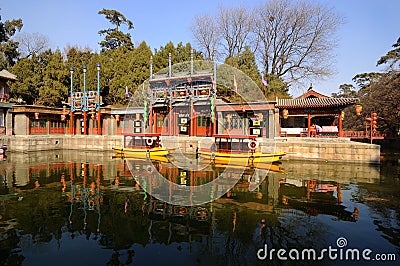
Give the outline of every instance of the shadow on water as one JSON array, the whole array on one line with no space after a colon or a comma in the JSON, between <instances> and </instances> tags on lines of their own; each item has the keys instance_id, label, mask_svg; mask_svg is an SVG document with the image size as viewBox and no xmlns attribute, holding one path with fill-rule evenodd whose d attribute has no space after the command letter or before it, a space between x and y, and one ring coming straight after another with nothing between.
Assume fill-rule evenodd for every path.
<instances>
[{"instance_id":1,"label":"shadow on water","mask_svg":"<svg viewBox=\"0 0 400 266\"><path fill-rule=\"evenodd\" d=\"M113 153L101 153L69 151L55 151L43 153L9 153L6 161L0 162L0 261L1 265L72 264L108 265L151 264L157 265L173 263L177 265L206 264L214 265L227 264L232 265L263 264L267 262L257 259L257 252L266 245L271 249L300 249L312 248L318 250L331 246L336 247L336 240L340 237L345 237L351 247L362 249L369 248L377 252L393 253L399 258L400 241L399 222L400 184L398 176L399 165L394 163L396 159L382 162L381 166L373 166L366 164L347 164L319 162L284 161L269 171L264 181L253 191L249 191L248 172L225 169L231 175L240 174L239 182L222 197L211 202L197 206L177 206L164 203L145 191L135 180L125 161L112 158ZM167 162L154 162L154 167L166 177L182 185L200 185L211 181L223 170L213 167L202 171L182 170ZM148 174L148 161L136 160L135 165L135 174ZM274 256L272 262L280 262ZM334 262L327 259L328 264Z\"/></svg>"}]
</instances>

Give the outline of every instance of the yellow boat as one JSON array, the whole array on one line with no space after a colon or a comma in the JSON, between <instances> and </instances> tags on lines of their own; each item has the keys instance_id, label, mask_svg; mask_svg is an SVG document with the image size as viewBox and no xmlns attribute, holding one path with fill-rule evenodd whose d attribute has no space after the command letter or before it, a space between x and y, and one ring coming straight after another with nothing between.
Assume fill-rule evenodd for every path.
<instances>
[{"instance_id":1,"label":"yellow boat","mask_svg":"<svg viewBox=\"0 0 400 266\"><path fill-rule=\"evenodd\" d=\"M200 149L198 155L203 158L208 159L216 163L225 164L237 164L245 166L269 163L280 161L279 160L287 154L285 152L267 153L263 153L258 150L258 144L256 140L256 136L241 136L219 135L215 135L215 141L210 149Z\"/></svg>"},{"instance_id":2,"label":"yellow boat","mask_svg":"<svg viewBox=\"0 0 400 266\"><path fill-rule=\"evenodd\" d=\"M160 134L154 133L146 133L142 134L128 134L124 135L124 146L116 146L112 148L119 156L127 158L158 158L161 156L166 156L171 152L165 148L161 146Z\"/></svg>"}]
</instances>

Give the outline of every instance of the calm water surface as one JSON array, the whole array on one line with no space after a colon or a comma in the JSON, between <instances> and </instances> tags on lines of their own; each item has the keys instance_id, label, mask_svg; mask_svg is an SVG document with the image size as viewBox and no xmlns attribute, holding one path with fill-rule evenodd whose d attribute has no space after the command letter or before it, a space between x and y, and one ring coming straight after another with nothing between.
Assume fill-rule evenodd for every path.
<instances>
[{"instance_id":1,"label":"calm water surface","mask_svg":"<svg viewBox=\"0 0 400 266\"><path fill-rule=\"evenodd\" d=\"M251 173L229 169L210 168L197 172L180 169L170 163L154 162L154 166L168 179L182 185L198 185L210 182L220 171L227 171L230 175L241 174L238 184L219 199L203 205L191 207L168 205L151 196L135 180L126 162L121 159L112 158L112 153L91 153L71 151L59 151L24 154L8 153L7 160L0 162L0 265L212 265L315 264L318 260L296 260L296 253L300 256L305 249L316 251L317 259L323 249L335 249L336 259L330 259L327 252L323 253L324 263L335 265L356 263L344 257L348 249L362 250L371 249L369 256L373 260L376 254L395 261L386 261L385 265L400 265L400 176L399 155L383 156L381 166L356 164L318 163L299 161L284 161L267 174L266 178L256 190L248 191L248 177ZM133 164L135 175L145 176L152 173L147 161L135 160ZM287 261L280 260L275 253L261 261L256 255L264 256L266 247L268 255L271 249L282 249ZM369 262L361 259L362 264Z\"/></svg>"}]
</instances>

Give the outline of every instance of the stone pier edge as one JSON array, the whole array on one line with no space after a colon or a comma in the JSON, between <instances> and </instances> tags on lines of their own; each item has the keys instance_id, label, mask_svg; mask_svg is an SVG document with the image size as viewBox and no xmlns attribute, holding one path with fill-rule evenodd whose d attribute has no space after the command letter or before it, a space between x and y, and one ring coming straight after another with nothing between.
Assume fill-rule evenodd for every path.
<instances>
[{"instance_id":1,"label":"stone pier edge","mask_svg":"<svg viewBox=\"0 0 400 266\"><path fill-rule=\"evenodd\" d=\"M259 138L260 143L259 148L265 152L286 152L287 155L282 158L284 160L308 160L334 162L346 162L365 163L380 164L380 145L363 143L351 141L346 138L277 138L273 139ZM112 147L122 145L123 141L123 136L99 136L95 135L89 136L53 135L32 135L28 136L0 136L0 144L7 145L7 150L13 152L25 152L42 151L63 149L70 150L103 151L112 151ZM167 148L179 148L184 153L191 154L195 154L197 148L205 147L211 144L212 138L207 137L167 136L162 136L162 141Z\"/></svg>"}]
</instances>

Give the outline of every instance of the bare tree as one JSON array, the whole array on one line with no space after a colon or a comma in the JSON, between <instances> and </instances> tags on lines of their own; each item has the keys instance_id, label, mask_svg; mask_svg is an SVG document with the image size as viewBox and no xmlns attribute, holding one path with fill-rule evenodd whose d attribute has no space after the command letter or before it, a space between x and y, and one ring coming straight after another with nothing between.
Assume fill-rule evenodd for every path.
<instances>
[{"instance_id":1,"label":"bare tree","mask_svg":"<svg viewBox=\"0 0 400 266\"><path fill-rule=\"evenodd\" d=\"M332 52L337 43L335 36L336 31L343 20L330 9L322 5L301 1L279 0L272 0L254 9L256 16L254 29L259 38L259 45L258 54L265 73L279 77L290 83L304 79L323 78L328 76L333 73L332 62L333 57Z\"/></svg>"},{"instance_id":2,"label":"bare tree","mask_svg":"<svg viewBox=\"0 0 400 266\"><path fill-rule=\"evenodd\" d=\"M15 38L19 43L18 49L21 55L21 57L29 57L34 54L38 54L49 48L49 42L48 37L39 33L22 33L15 37Z\"/></svg>"},{"instance_id":3,"label":"bare tree","mask_svg":"<svg viewBox=\"0 0 400 266\"><path fill-rule=\"evenodd\" d=\"M214 47L218 45L219 40L219 36L217 24L215 17L211 15L201 15L193 17L195 18L190 28L198 46L199 46L199 50L203 50L206 59L211 59Z\"/></svg>"},{"instance_id":4,"label":"bare tree","mask_svg":"<svg viewBox=\"0 0 400 266\"><path fill-rule=\"evenodd\" d=\"M237 56L243 51L244 47L249 45L251 40L251 36L253 24L253 17L250 11L242 6L230 8L221 7L219 8L218 17L218 22L219 30L221 37L223 41L221 44L226 52L226 56L229 57Z\"/></svg>"}]
</instances>

